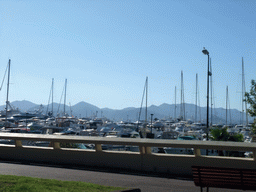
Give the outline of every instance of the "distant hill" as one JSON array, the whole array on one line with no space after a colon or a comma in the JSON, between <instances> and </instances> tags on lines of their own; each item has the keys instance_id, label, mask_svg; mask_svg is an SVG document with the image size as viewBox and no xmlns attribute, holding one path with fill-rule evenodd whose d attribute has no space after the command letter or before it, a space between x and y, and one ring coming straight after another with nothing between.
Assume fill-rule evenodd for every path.
<instances>
[{"instance_id":1,"label":"distant hill","mask_svg":"<svg viewBox=\"0 0 256 192\"><path fill-rule=\"evenodd\" d=\"M33 103L29 101L24 100L22 101L15 101L11 103L12 105L13 106L20 109L20 110L25 111L31 108L37 107L38 105Z\"/></svg>"},{"instance_id":2,"label":"distant hill","mask_svg":"<svg viewBox=\"0 0 256 192\"><path fill-rule=\"evenodd\" d=\"M96 116L96 112L98 117L99 117L100 110L101 109L97 107L88 103L84 102L80 102L75 105L71 107L72 115L75 116L79 117L82 116L80 117L92 116L92 115ZM70 109L68 113L69 115L70 113Z\"/></svg>"},{"instance_id":3,"label":"distant hill","mask_svg":"<svg viewBox=\"0 0 256 192\"><path fill-rule=\"evenodd\" d=\"M26 111L31 108L37 107L38 105L33 103L29 101L24 100L22 101L15 101L11 103L11 107L12 106L15 108L17 108L21 110L22 111ZM6 106L5 105L1 105L3 106L0 106L0 110L4 110Z\"/></svg>"},{"instance_id":4,"label":"distant hill","mask_svg":"<svg viewBox=\"0 0 256 192\"><path fill-rule=\"evenodd\" d=\"M130 107L119 110L117 110L106 108L100 108L83 101L71 106L65 106L65 112L74 116L81 117L105 117L111 120L119 121L123 120L124 121L128 120L131 121L137 121L139 118L139 114L141 110L140 120L145 120L145 108L139 109L141 108ZM147 119L150 120L151 118L152 113L154 118L162 119L174 118L175 116L174 110L176 105L164 103L159 106L152 105L148 107L147 112ZM226 109L222 108L216 108L211 110L214 113L209 115L209 120L211 123L211 116L213 119L212 124L219 123L226 124ZM24 100L22 101L15 101L10 104L15 108L19 108L22 112L29 111L33 111L41 106L28 101ZM230 109L232 110L228 110L228 125L230 122L230 112L231 114L231 124L241 124L241 112L235 109ZM195 104L185 104L185 119L195 120ZM197 121L206 122L206 107L198 107L197 112ZM64 111L64 105L62 104L53 103L54 116L56 116L57 112L62 115ZM44 105L44 113L48 112L52 110L52 104L48 105ZM178 104L176 108L176 118L180 116L180 105ZM4 110L5 106L0 106L0 110ZM254 121L250 116L249 121ZM245 122L245 115L244 120Z\"/></svg>"}]
</instances>

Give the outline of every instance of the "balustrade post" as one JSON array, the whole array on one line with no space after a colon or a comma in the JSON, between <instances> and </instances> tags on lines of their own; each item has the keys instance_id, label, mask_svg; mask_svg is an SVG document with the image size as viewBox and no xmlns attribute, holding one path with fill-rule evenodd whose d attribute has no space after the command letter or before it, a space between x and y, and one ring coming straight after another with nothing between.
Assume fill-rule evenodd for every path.
<instances>
[{"instance_id":1,"label":"balustrade post","mask_svg":"<svg viewBox=\"0 0 256 192\"><path fill-rule=\"evenodd\" d=\"M15 147L20 148L22 148L22 141L20 140L15 140Z\"/></svg>"},{"instance_id":2,"label":"balustrade post","mask_svg":"<svg viewBox=\"0 0 256 192\"><path fill-rule=\"evenodd\" d=\"M149 154L147 155L152 154L151 147L145 147L145 150L146 154Z\"/></svg>"},{"instance_id":3,"label":"balustrade post","mask_svg":"<svg viewBox=\"0 0 256 192\"><path fill-rule=\"evenodd\" d=\"M101 144L95 144L96 153L97 152L102 152L102 148Z\"/></svg>"},{"instance_id":4,"label":"balustrade post","mask_svg":"<svg viewBox=\"0 0 256 192\"><path fill-rule=\"evenodd\" d=\"M200 149L196 148L194 148L194 151L195 157L201 157L201 153Z\"/></svg>"},{"instance_id":5,"label":"balustrade post","mask_svg":"<svg viewBox=\"0 0 256 192\"><path fill-rule=\"evenodd\" d=\"M253 151L253 158L255 162L256 160L256 151Z\"/></svg>"},{"instance_id":6,"label":"balustrade post","mask_svg":"<svg viewBox=\"0 0 256 192\"><path fill-rule=\"evenodd\" d=\"M141 155L145 154L145 147L143 146L139 146L140 153Z\"/></svg>"},{"instance_id":7,"label":"balustrade post","mask_svg":"<svg viewBox=\"0 0 256 192\"><path fill-rule=\"evenodd\" d=\"M53 148L56 149L60 149L61 147L60 146L60 142L53 142Z\"/></svg>"}]
</instances>

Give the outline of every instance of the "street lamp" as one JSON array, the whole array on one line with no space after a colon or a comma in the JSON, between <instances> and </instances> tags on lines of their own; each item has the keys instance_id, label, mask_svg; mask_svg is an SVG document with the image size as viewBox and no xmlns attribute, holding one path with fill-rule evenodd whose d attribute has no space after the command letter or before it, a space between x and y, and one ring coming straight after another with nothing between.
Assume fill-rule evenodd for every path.
<instances>
[{"instance_id":1,"label":"street lamp","mask_svg":"<svg viewBox=\"0 0 256 192\"><path fill-rule=\"evenodd\" d=\"M207 124L206 122L207 127L205 128L207 128L207 132L206 137L207 135L207 142L209 139L209 76L211 76L211 72L209 70L209 54L208 50L205 49L205 46L203 50L202 49L203 54L208 55L208 62L207 77L207 120L206 118ZM208 150L207 148L206 155L208 155Z\"/></svg>"}]
</instances>

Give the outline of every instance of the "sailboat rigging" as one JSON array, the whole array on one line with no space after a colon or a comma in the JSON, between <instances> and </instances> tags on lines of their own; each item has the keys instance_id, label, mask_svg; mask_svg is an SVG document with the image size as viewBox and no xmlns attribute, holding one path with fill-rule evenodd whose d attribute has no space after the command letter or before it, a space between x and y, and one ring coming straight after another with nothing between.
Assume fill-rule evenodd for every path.
<instances>
[{"instance_id":1,"label":"sailboat rigging","mask_svg":"<svg viewBox=\"0 0 256 192\"><path fill-rule=\"evenodd\" d=\"M65 106L66 104L66 93L67 83L67 79L65 79L65 89L64 102L64 116L66 116Z\"/></svg>"},{"instance_id":2,"label":"sailboat rigging","mask_svg":"<svg viewBox=\"0 0 256 192\"><path fill-rule=\"evenodd\" d=\"M242 124L243 126L247 126L248 124L248 118L247 107L247 103L245 101L245 91L246 93L245 83L244 68L244 61L242 56ZM246 125L244 125L244 112L246 115Z\"/></svg>"},{"instance_id":3,"label":"sailboat rigging","mask_svg":"<svg viewBox=\"0 0 256 192\"><path fill-rule=\"evenodd\" d=\"M6 70L5 71L4 77L1 85L0 90L0 92L3 86L4 81L6 76L7 71L8 71L7 82L7 90L6 103L5 112L0 113L4 115L5 115L5 124L4 129L6 129L8 127L7 118L9 114L7 113L11 112L9 110L9 106L11 110L12 108L9 102L9 92L10 72L11 59L9 59Z\"/></svg>"},{"instance_id":4,"label":"sailboat rigging","mask_svg":"<svg viewBox=\"0 0 256 192\"><path fill-rule=\"evenodd\" d=\"M147 121L147 99L148 85L148 77L146 77L146 80L143 92L142 100L140 109L139 114L137 125L136 131L138 131L138 127L140 120L142 108L144 98L145 92L146 94L146 102L145 117L145 124Z\"/></svg>"},{"instance_id":5,"label":"sailboat rigging","mask_svg":"<svg viewBox=\"0 0 256 192\"><path fill-rule=\"evenodd\" d=\"M195 122L197 122L197 108L198 108L197 104L197 100L198 86L198 75L196 72L196 96L195 109Z\"/></svg>"},{"instance_id":6,"label":"sailboat rigging","mask_svg":"<svg viewBox=\"0 0 256 192\"><path fill-rule=\"evenodd\" d=\"M6 74L9 66L9 62L8 62L4 75L0 89L1 92L3 86Z\"/></svg>"},{"instance_id":7,"label":"sailboat rigging","mask_svg":"<svg viewBox=\"0 0 256 192\"><path fill-rule=\"evenodd\" d=\"M9 87L10 73L10 69L11 61L9 58L8 69L8 73L7 88L7 92L6 107L6 112L5 125L7 125L7 115L9 102L8 98L9 96ZM6 129L6 126L5 127Z\"/></svg>"},{"instance_id":8,"label":"sailboat rigging","mask_svg":"<svg viewBox=\"0 0 256 192\"><path fill-rule=\"evenodd\" d=\"M183 71L181 71L181 97L180 112L180 116L181 120L186 120L185 113L185 105L184 96L184 92L183 77Z\"/></svg>"},{"instance_id":9,"label":"sailboat rigging","mask_svg":"<svg viewBox=\"0 0 256 192\"><path fill-rule=\"evenodd\" d=\"M47 108L46 113L46 115L53 116L53 92L54 78L52 78L52 84L49 97ZM48 106L49 108L50 99L52 96L52 111L48 113Z\"/></svg>"},{"instance_id":10,"label":"sailboat rigging","mask_svg":"<svg viewBox=\"0 0 256 192\"><path fill-rule=\"evenodd\" d=\"M176 85L175 88L175 104L174 113L174 117L175 123L177 119L176 114L177 105L176 104Z\"/></svg>"},{"instance_id":11,"label":"sailboat rigging","mask_svg":"<svg viewBox=\"0 0 256 192\"><path fill-rule=\"evenodd\" d=\"M211 73L210 78L210 88L211 102L211 110L210 114L211 112L211 117L210 126L212 126L213 120L213 110L212 109L213 105L212 101L213 97L213 93L212 80L212 70L211 57L210 59L210 75Z\"/></svg>"},{"instance_id":12,"label":"sailboat rigging","mask_svg":"<svg viewBox=\"0 0 256 192\"><path fill-rule=\"evenodd\" d=\"M67 83L67 79L65 79L65 85L63 89L60 101L58 108L57 113L58 114L60 106L62 99L63 93L65 93L64 98L64 112L63 112L65 117L66 113L65 112L66 98L66 91Z\"/></svg>"}]
</instances>

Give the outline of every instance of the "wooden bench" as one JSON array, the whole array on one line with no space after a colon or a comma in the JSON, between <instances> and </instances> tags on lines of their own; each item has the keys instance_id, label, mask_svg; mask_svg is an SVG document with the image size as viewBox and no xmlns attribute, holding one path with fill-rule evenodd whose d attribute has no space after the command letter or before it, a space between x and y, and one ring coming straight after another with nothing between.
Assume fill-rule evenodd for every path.
<instances>
[{"instance_id":1,"label":"wooden bench","mask_svg":"<svg viewBox=\"0 0 256 192\"><path fill-rule=\"evenodd\" d=\"M227 168L213 167L196 166L192 166L193 176L194 182L196 186L200 186L202 192L204 187L207 187L207 192L209 191L209 187L220 188L236 189L247 190L251 190L255 191L256 189L256 170L246 169Z\"/></svg>"}]
</instances>

